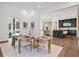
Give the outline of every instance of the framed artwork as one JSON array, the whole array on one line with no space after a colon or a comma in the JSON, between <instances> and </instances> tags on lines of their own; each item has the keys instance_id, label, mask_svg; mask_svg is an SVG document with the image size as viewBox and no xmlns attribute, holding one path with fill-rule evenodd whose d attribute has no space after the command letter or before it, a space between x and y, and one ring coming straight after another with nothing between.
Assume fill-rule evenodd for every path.
<instances>
[{"instance_id":1,"label":"framed artwork","mask_svg":"<svg viewBox=\"0 0 79 59\"><path fill-rule=\"evenodd\" d=\"M31 22L31 28L34 28L34 22Z\"/></svg>"},{"instance_id":2,"label":"framed artwork","mask_svg":"<svg viewBox=\"0 0 79 59\"><path fill-rule=\"evenodd\" d=\"M27 28L27 22L23 22L23 28Z\"/></svg>"}]
</instances>

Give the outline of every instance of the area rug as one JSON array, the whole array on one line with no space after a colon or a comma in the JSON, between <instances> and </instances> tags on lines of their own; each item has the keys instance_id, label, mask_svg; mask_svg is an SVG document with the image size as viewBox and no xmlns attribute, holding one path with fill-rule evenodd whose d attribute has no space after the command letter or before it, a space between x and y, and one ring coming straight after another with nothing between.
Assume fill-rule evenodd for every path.
<instances>
[{"instance_id":1,"label":"area rug","mask_svg":"<svg viewBox=\"0 0 79 59\"><path fill-rule=\"evenodd\" d=\"M57 57L59 55L63 48L62 46L52 45L51 46L51 53L48 54L48 52L47 48L40 47L39 50L39 52L37 49L33 49L32 52L29 46L25 48L26 47L21 47L21 53L18 53L18 47L17 45L15 49L13 49L13 47L8 43L3 43L5 44L1 44L1 49L4 57Z\"/></svg>"}]
</instances>

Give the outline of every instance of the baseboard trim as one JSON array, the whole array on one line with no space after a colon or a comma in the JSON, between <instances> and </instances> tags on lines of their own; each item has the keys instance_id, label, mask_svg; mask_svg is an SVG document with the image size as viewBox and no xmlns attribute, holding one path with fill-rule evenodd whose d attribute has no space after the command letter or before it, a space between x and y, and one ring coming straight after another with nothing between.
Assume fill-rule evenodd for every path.
<instances>
[{"instance_id":1,"label":"baseboard trim","mask_svg":"<svg viewBox=\"0 0 79 59\"><path fill-rule=\"evenodd\" d=\"M9 41L7 40L3 41L0 41L0 43L5 43Z\"/></svg>"}]
</instances>

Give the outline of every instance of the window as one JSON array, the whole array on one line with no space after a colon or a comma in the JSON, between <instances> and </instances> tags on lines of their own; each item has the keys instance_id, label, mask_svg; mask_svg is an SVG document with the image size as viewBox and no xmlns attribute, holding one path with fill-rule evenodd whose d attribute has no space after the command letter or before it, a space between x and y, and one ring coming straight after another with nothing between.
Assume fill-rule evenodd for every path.
<instances>
[{"instance_id":1,"label":"window","mask_svg":"<svg viewBox=\"0 0 79 59\"><path fill-rule=\"evenodd\" d=\"M9 25L9 30L11 30L11 22Z\"/></svg>"},{"instance_id":2,"label":"window","mask_svg":"<svg viewBox=\"0 0 79 59\"><path fill-rule=\"evenodd\" d=\"M16 29L19 29L19 22L16 22Z\"/></svg>"}]
</instances>

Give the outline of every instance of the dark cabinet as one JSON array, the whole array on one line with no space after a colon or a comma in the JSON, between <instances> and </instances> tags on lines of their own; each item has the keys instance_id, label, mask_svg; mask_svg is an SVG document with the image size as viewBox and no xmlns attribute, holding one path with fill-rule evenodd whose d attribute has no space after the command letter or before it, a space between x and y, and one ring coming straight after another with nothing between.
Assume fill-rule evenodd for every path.
<instances>
[{"instance_id":1,"label":"dark cabinet","mask_svg":"<svg viewBox=\"0 0 79 59\"><path fill-rule=\"evenodd\" d=\"M67 35L76 36L77 33L76 30L53 30L53 37L56 38L64 38L64 35ZM63 31L68 31L68 33L67 34L63 34Z\"/></svg>"},{"instance_id":2,"label":"dark cabinet","mask_svg":"<svg viewBox=\"0 0 79 59\"><path fill-rule=\"evenodd\" d=\"M53 37L58 38L63 38L63 31L59 30L53 30Z\"/></svg>"}]
</instances>

